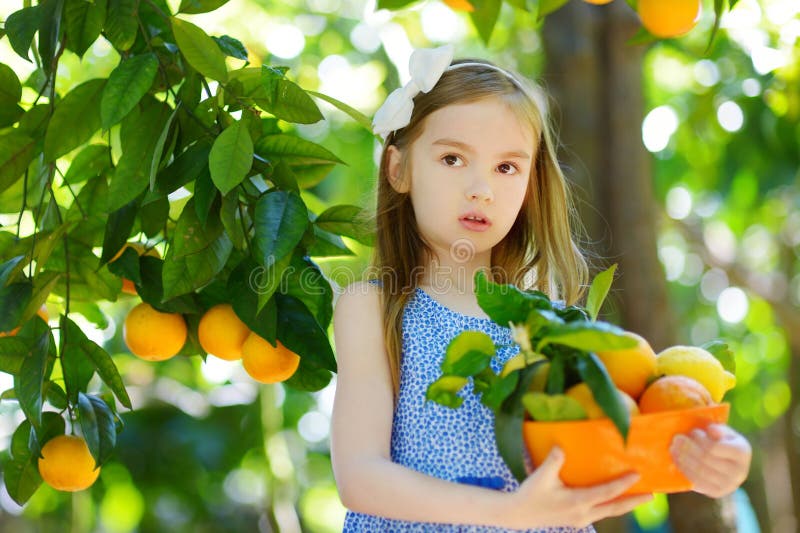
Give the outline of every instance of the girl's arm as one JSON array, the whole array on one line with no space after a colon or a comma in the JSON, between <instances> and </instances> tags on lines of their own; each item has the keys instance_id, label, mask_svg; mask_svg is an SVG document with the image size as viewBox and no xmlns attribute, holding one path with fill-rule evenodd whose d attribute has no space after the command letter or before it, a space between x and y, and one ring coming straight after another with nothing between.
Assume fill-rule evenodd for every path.
<instances>
[{"instance_id":1,"label":"girl's arm","mask_svg":"<svg viewBox=\"0 0 800 533\"><path fill-rule=\"evenodd\" d=\"M643 496L614 499L636 481L635 477L627 476L603 485L582 489L569 489L560 482L558 475L563 459L557 450L513 494L442 480L393 463L390 456L390 443L393 414L392 385L382 334L382 311L377 287L368 283L351 284L339 297L334 312L334 333L338 363L337 386L333 411L331 437L332 464L339 493L344 505L353 511L409 521L456 523L521 528L552 526L583 526L605 517L623 514L651 497Z\"/></svg>"}]
</instances>

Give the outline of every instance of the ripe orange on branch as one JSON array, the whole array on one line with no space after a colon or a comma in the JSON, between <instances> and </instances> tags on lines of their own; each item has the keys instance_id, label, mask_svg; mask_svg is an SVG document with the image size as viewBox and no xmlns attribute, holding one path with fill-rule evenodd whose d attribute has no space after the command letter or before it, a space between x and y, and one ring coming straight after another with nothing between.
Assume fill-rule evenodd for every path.
<instances>
[{"instance_id":1,"label":"ripe orange on branch","mask_svg":"<svg viewBox=\"0 0 800 533\"><path fill-rule=\"evenodd\" d=\"M276 347L256 333L250 333L242 347L242 362L245 370L254 380L267 384L285 381L293 375L299 366L300 360L299 356L284 346L280 341L276 340Z\"/></svg>"},{"instance_id":2,"label":"ripe orange on branch","mask_svg":"<svg viewBox=\"0 0 800 533\"><path fill-rule=\"evenodd\" d=\"M185 343L187 336L187 327L182 315L175 313L162 313L146 303L140 303L129 312L125 320L124 329L124 341L132 353L143 359L151 361L161 361L171 358L179 352Z\"/></svg>"},{"instance_id":3,"label":"ripe orange on branch","mask_svg":"<svg viewBox=\"0 0 800 533\"><path fill-rule=\"evenodd\" d=\"M49 440L42 448L41 452L42 456L38 460L38 467L41 477L48 485L57 490L74 492L86 489L94 483L100 474L100 467L95 468L95 461L82 437L68 435L59 435Z\"/></svg>"},{"instance_id":4,"label":"ripe orange on branch","mask_svg":"<svg viewBox=\"0 0 800 533\"><path fill-rule=\"evenodd\" d=\"M658 37L665 38L675 37L688 32L697 24L701 10L701 0L638 0L637 11L643 26L652 34Z\"/></svg>"},{"instance_id":5,"label":"ripe orange on branch","mask_svg":"<svg viewBox=\"0 0 800 533\"><path fill-rule=\"evenodd\" d=\"M250 329L238 317L230 304L218 304L209 309L201 318L198 329L199 342L205 351L219 358L231 361L242 358L242 346L250 334Z\"/></svg>"}]
</instances>

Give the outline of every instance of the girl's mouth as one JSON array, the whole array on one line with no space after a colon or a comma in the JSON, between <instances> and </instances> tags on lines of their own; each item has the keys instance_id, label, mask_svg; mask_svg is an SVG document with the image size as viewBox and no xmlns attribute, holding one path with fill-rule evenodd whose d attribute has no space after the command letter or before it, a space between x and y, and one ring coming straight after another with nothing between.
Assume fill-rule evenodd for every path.
<instances>
[{"instance_id":1,"label":"girl's mouth","mask_svg":"<svg viewBox=\"0 0 800 533\"><path fill-rule=\"evenodd\" d=\"M472 231L486 231L491 225L490 220L484 216L479 214L468 214L459 218L459 221L463 227Z\"/></svg>"}]
</instances>

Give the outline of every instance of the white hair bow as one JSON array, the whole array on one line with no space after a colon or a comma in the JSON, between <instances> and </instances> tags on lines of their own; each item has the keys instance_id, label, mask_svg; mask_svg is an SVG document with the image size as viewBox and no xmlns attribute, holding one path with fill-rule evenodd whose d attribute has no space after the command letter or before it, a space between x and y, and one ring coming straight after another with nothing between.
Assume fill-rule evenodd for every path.
<instances>
[{"instance_id":1,"label":"white hair bow","mask_svg":"<svg viewBox=\"0 0 800 533\"><path fill-rule=\"evenodd\" d=\"M385 139L391 132L404 127L409 124L413 109L413 98L421 92L428 92L433 88L452 61L454 50L453 46L449 44L435 49L418 49L413 52L409 60L409 71L412 79L403 87L394 90L375 114L373 121L373 131Z\"/></svg>"}]
</instances>

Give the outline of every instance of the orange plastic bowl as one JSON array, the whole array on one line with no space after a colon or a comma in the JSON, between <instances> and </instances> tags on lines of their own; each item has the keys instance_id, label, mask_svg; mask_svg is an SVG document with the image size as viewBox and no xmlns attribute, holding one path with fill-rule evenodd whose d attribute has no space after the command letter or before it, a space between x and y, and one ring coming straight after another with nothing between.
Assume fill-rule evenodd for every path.
<instances>
[{"instance_id":1,"label":"orange plastic bowl","mask_svg":"<svg viewBox=\"0 0 800 533\"><path fill-rule=\"evenodd\" d=\"M540 465L554 445L559 446L565 454L565 462L560 472L560 478L566 485L575 487L588 486L609 481L634 470L642 476L625 494L670 493L691 490L691 484L673 463L669 450L672 439L677 433L689 433L692 429L706 427L709 423L727 423L730 405L726 403L718 405L632 416L626 447L616 428L609 419L555 422L526 421L523 425L523 435L525 443L535 466Z\"/></svg>"}]
</instances>

